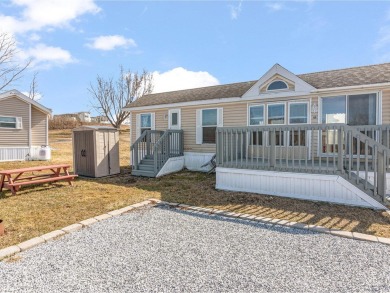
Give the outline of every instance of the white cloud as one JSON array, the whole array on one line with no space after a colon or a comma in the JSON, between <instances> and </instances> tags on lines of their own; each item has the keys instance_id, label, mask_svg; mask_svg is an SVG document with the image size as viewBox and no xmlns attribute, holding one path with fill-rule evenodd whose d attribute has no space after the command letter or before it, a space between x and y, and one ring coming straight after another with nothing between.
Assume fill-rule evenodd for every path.
<instances>
[{"instance_id":1,"label":"white cloud","mask_svg":"<svg viewBox=\"0 0 390 293\"><path fill-rule=\"evenodd\" d=\"M154 93L172 91L193 88L209 86L218 85L219 83L218 79L213 76L209 73L205 71L199 71L197 72L188 70L182 67L178 67L171 70L161 73L157 71L153 72L154 88Z\"/></svg>"},{"instance_id":2,"label":"white cloud","mask_svg":"<svg viewBox=\"0 0 390 293\"><path fill-rule=\"evenodd\" d=\"M34 33L29 36L29 40L35 42L40 40L41 38L38 34Z\"/></svg>"},{"instance_id":3,"label":"white cloud","mask_svg":"<svg viewBox=\"0 0 390 293\"><path fill-rule=\"evenodd\" d=\"M35 93L35 98L33 99L37 101L41 99L42 99L43 96L41 96L43 95L39 93ZM27 95L25 96L29 97L29 92L23 91L22 90L22 94Z\"/></svg>"},{"instance_id":4,"label":"white cloud","mask_svg":"<svg viewBox=\"0 0 390 293\"><path fill-rule=\"evenodd\" d=\"M390 44L390 25L383 25L379 30L379 36L378 40L374 43L374 49L378 50Z\"/></svg>"},{"instance_id":5,"label":"white cloud","mask_svg":"<svg viewBox=\"0 0 390 293\"><path fill-rule=\"evenodd\" d=\"M1 30L14 33L24 33L30 31L38 31L44 29L50 29L58 27L65 27L70 25L70 22L83 14L88 13L97 14L101 9L95 4L93 0L59 0L55 1L51 0L12 0L12 5L21 7L22 11L18 17L14 16L8 16L1 14L0 15Z\"/></svg>"},{"instance_id":6,"label":"white cloud","mask_svg":"<svg viewBox=\"0 0 390 293\"><path fill-rule=\"evenodd\" d=\"M270 11L275 12L285 9L285 8L284 4L280 3L276 3L278 2L274 3L267 3L266 6Z\"/></svg>"},{"instance_id":7,"label":"white cloud","mask_svg":"<svg viewBox=\"0 0 390 293\"><path fill-rule=\"evenodd\" d=\"M120 35L109 35L105 36L100 36L96 38L92 39L92 42L87 44L88 47L99 50L108 51L115 49L119 47L126 48L131 47L135 47L137 46L136 42L132 39L130 38L126 38Z\"/></svg>"},{"instance_id":8,"label":"white cloud","mask_svg":"<svg viewBox=\"0 0 390 293\"><path fill-rule=\"evenodd\" d=\"M230 15L232 20L234 20L238 19L239 16L241 12L242 8L242 0L240 0L238 4L238 5L234 6L236 5L229 5L230 9Z\"/></svg>"},{"instance_id":9,"label":"white cloud","mask_svg":"<svg viewBox=\"0 0 390 293\"><path fill-rule=\"evenodd\" d=\"M37 68L41 68L46 69L50 68L54 66L61 66L66 64L73 63L77 61L72 56L70 52L59 47L48 46L44 44L40 43L33 47L23 50L19 52L19 56L22 60L26 60L31 59L32 61L32 65Z\"/></svg>"}]
</instances>

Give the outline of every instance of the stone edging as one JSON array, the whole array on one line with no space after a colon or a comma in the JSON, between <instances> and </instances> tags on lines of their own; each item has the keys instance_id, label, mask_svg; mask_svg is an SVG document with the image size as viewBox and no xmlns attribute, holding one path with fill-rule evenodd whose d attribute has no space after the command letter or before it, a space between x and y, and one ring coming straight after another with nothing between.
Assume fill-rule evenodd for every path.
<instances>
[{"instance_id":1,"label":"stone edging","mask_svg":"<svg viewBox=\"0 0 390 293\"><path fill-rule=\"evenodd\" d=\"M281 219L258 216L247 214L232 212L221 210L209 208L205 208L194 206L190 206L185 204L171 203L162 201L155 199L150 199L156 203L167 205L183 210L187 210L198 213L209 214L214 214L230 218L236 218L269 224L274 225L278 225L313 231L332 235L340 237L348 238L356 240L360 240L374 242L378 242L384 244L390 245L390 238L379 237L372 235L355 232L343 231L345 230L327 228L322 226L309 225L302 223L289 221Z\"/></svg>"},{"instance_id":2,"label":"stone edging","mask_svg":"<svg viewBox=\"0 0 390 293\"><path fill-rule=\"evenodd\" d=\"M166 202L156 199L151 199L138 203L97 216L79 222L68 226L61 229L50 232L15 245L0 249L0 260L10 257L20 252L24 251L51 240L54 240L66 234L74 232L98 222L112 217L121 215L124 213L152 204L166 205L183 210L191 211L196 213L207 214L214 214L230 218L236 218L275 225L278 225L313 231L351 239L368 241L373 242L379 242L385 244L390 245L390 238L379 237L362 233L345 231L337 229L332 229L321 226L311 225L307 225L303 223L293 222L281 219L271 218L264 217L209 208L205 208L183 204Z\"/></svg>"},{"instance_id":3,"label":"stone edging","mask_svg":"<svg viewBox=\"0 0 390 293\"><path fill-rule=\"evenodd\" d=\"M23 242L16 245L10 246L0 250L0 261L5 258L10 257L20 252L24 251L51 240L53 240L66 234L74 232L98 222L112 217L117 216L135 209L143 207L158 202L155 200L148 200L138 203L116 210L111 211L107 213L94 217L90 218L68 226L58 230L53 231L37 237L28 240Z\"/></svg>"}]
</instances>

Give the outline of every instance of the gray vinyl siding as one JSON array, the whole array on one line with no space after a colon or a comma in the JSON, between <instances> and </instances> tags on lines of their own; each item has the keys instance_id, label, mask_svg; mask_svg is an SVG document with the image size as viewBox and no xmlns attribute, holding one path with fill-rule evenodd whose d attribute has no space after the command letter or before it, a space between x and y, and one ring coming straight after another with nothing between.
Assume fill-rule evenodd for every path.
<instances>
[{"instance_id":1,"label":"gray vinyl siding","mask_svg":"<svg viewBox=\"0 0 390 293\"><path fill-rule=\"evenodd\" d=\"M33 106L32 105L31 114L31 130L32 142L32 146L37 146L46 145L47 129L47 115Z\"/></svg>"},{"instance_id":2,"label":"gray vinyl siding","mask_svg":"<svg viewBox=\"0 0 390 293\"><path fill-rule=\"evenodd\" d=\"M0 116L22 117L22 129L10 129L0 128L0 147L5 147L9 146L16 147L24 147L29 146L29 130L30 126L29 115L29 104L23 101L16 97L12 97L0 100Z\"/></svg>"}]
</instances>

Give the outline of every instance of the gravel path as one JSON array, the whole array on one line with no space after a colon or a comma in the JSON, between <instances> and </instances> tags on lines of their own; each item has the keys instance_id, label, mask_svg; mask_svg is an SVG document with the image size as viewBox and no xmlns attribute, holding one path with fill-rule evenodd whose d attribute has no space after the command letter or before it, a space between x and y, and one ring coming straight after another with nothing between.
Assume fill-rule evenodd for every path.
<instances>
[{"instance_id":1,"label":"gravel path","mask_svg":"<svg viewBox=\"0 0 390 293\"><path fill-rule=\"evenodd\" d=\"M149 208L144 209L100 222L80 231L65 236L61 239L44 244L22 253L14 261L0 262L0 292L211 292L390 292L390 247L382 244L359 241L280 226L273 226L241 220L209 216L166 208Z\"/></svg>"}]
</instances>

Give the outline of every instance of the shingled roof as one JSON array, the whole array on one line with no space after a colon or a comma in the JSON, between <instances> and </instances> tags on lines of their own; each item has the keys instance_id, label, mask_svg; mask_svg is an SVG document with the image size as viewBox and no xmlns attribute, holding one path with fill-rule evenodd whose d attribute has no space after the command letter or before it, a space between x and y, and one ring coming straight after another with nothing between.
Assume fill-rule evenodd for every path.
<instances>
[{"instance_id":1,"label":"shingled roof","mask_svg":"<svg viewBox=\"0 0 390 293\"><path fill-rule=\"evenodd\" d=\"M390 63L356 67L334 70L310 73L297 75L297 76L317 89L321 89L360 85L375 84L390 82ZM240 97L250 89L258 80L252 81L205 87L153 94L146 95L125 107L130 108L156 105L171 104L185 102L197 101L235 97Z\"/></svg>"}]
</instances>

